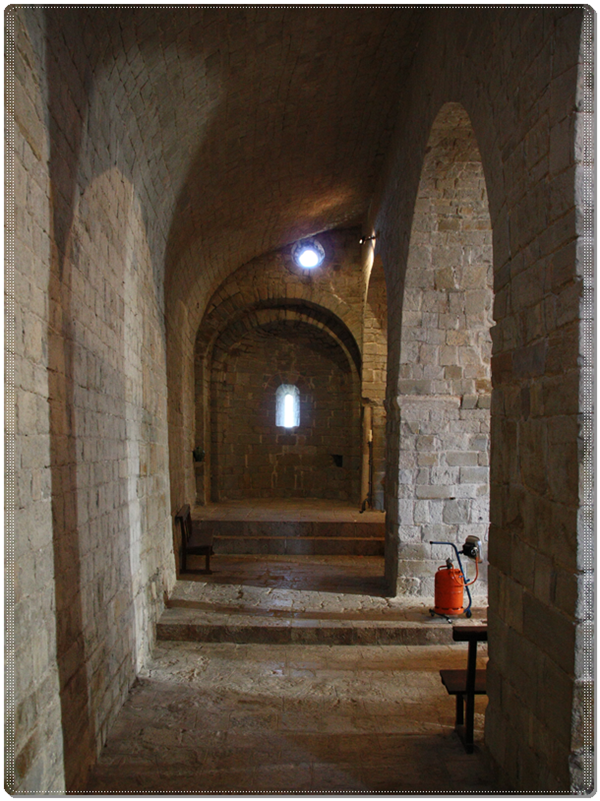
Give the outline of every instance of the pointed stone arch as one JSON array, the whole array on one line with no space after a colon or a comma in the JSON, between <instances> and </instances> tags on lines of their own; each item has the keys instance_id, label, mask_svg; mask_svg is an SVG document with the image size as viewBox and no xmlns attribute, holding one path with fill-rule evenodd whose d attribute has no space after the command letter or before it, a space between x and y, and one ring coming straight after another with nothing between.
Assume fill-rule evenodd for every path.
<instances>
[{"instance_id":1,"label":"pointed stone arch","mask_svg":"<svg viewBox=\"0 0 600 801\"><path fill-rule=\"evenodd\" d=\"M467 112L459 103L447 103L440 109L430 132L414 211L404 288L398 391L400 414L400 442L398 500L398 591L416 595L433 596L433 579L439 559L452 555L448 548L430 546L431 539L461 544L469 534L486 541L489 521L489 462L491 387L491 337L493 290L492 233L485 179L477 141ZM486 578L484 574L474 589L479 595L485 594Z\"/></svg>"}]
</instances>

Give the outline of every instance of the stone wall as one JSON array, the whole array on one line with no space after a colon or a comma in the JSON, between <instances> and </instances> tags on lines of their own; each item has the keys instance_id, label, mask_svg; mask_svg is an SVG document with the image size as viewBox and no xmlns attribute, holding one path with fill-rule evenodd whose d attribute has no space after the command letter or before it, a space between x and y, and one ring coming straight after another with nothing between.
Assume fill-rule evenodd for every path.
<instances>
[{"instance_id":1,"label":"stone wall","mask_svg":"<svg viewBox=\"0 0 600 801\"><path fill-rule=\"evenodd\" d=\"M453 542L459 547L472 534L484 542L482 570L472 592L487 601L486 568L489 519L489 413L491 394L492 255L491 232L486 189L481 159L469 119L460 105L448 103L439 111L430 134L413 216L403 301L398 396L401 418L400 428L399 503L400 573L399 592L432 596L436 567L453 553L449 546L429 546L430 541Z\"/></svg>"},{"instance_id":2,"label":"stone wall","mask_svg":"<svg viewBox=\"0 0 600 801\"><path fill-rule=\"evenodd\" d=\"M51 253L51 222L48 131L44 123L47 88L44 76L44 30L35 14L20 12L7 18L7 49L14 76L13 85L9 69L7 85L7 121L12 111L16 124L7 126L7 262L5 283L6 299L6 410L7 446L6 481L7 654L6 715L7 729L6 783L9 790L61 792L64 788L63 749L55 614L56 598L52 514L52 486L50 417L48 412L50 355L48 345L49 305L48 291ZM12 445L15 461L9 459ZM15 581L11 599L11 579Z\"/></svg>"},{"instance_id":3,"label":"stone wall","mask_svg":"<svg viewBox=\"0 0 600 801\"><path fill-rule=\"evenodd\" d=\"M401 401L399 397L404 290L410 230L429 133L440 108L448 101L461 102L473 125L485 172L493 234L494 300L490 474L488 711L486 717L486 745L504 777L515 789L545 791L590 788L590 736L584 736L584 716L590 712L586 592L586 518L581 513L580 483L584 479L583 436L580 418L582 315L585 228L580 175L586 150L574 132L584 124L585 65L579 47L584 10L531 8L475 11L467 16L462 10L436 10L413 63L413 77L399 101L404 113L369 224L383 233L378 242L387 277L389 321L388 388L387 577L394 589L399 579Z\"/></svg>"},{"instance_id":4,"label":"stone wall","mask_svg":"<svg viewBox=\"0 0 600 801\"><path fill-rule=\"evenodd\" d=\"M156 262L159 225L148 235L148 190L142 177L131 168L128 150L117 142L112 128L125 113L118 105L112 59L107 73L86 20L78 14L40 13L11 10L15 24L14 176L17 248L8 269L19 289L16 309L14 380L17 393L16 506L15 661L18 679L7 706L15 718L15 775L8 778L12 790L29 792L83 788L87 773L152 643L153 626L174 579L167 454L165 329L162 284ZM81 76L93 74L95 93ZM104 17L98 18L96 32L103 27ZM116 67L127 70L123 57Z\"/></svg>"},{"instance_id":5,"label":"stone wall","mask_svg":"<svg viewBox=\"0 0 600 801\"><path fill-rule=\"evenodd\" d=\"M229 499L283 497L333 498L358 503L360 424L360 403L358 395L358 376L339 345L324 331L300 321L283 320L267 323L233 344L227 351L215 353L212 375L212 495L214 501ZM295 385L300 393L300 425L289 430L276 426L276 391L283 384Z\"/></svg>"}]
</instances>

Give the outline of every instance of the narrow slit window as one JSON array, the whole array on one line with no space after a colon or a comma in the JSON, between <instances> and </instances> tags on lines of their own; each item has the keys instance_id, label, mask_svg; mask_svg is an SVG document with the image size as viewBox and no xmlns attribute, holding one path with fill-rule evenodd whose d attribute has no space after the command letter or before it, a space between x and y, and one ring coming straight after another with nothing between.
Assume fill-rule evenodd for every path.
<instances>
[{"instance_id":1,"label":"narrow slit window","mask_svg":"<svg viewBox=\"0 0 600 801\"><path fill-rule=\"evenodd\" d=\"M284 421L283 423L284 427L293 427L295 424L295 408L294 397L291 393L287 393L284 397Z\"/></svg>"},{"instance_id":2,"label":"narrow slit window","mask_svg":"<svg viewBox=\"0 0 600 801\"><path fill-rule=\"evenodd\" d=\"M276 424L278 427L291 428L297 427L300 423L299 394L298 388L294 385L282 385L277 389L276 396Z\"/></svg>"}]
</instances>

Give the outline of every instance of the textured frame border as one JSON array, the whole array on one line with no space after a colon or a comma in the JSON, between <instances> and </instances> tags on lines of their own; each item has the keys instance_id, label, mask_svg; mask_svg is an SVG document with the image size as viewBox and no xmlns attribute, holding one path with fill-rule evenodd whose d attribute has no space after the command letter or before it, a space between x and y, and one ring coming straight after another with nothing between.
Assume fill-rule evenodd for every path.
<instances>
[{"instance_id":1,"label":"textured frame border","mask_svg":"<svg viewBox=\"0 0 600 801\"><path fill-rule=\"evenodd\" d=\"M15 20L9 9L5 18L5 228L4 361L5 389L4 402L5 431L4 477L5 570L4 579L5 617L5 779L7 791L14 792L15 785L15 638L14 633L15 611L15 420L16 416L15 379L15 193L14 188L15 108Z\"/></svg>"},{"instance_id":2,"label":"textured frame border","mask_svg":"<svg viewBox=\"0 0 600 801\"><path fill-rule=\"evenodd\" d=\"M583 701L593 713L584 721L583 740L583 774L586 793L593 793L595 766L593 748L594 726L593 704L594 658L594 622L593 577L595 565L595 439L594 410L596 395L595 364L595 301L594 278L595 254L594 226L595 216L595 170L594 153L595 137L593 80L595 47L594 42L595 15L592 9L584 6L582 27L583 129L584 158L582 164L583 248L582 350L584 359L582 373L583 501L582 507L583 547L582 559L585 583L582 610L584 614L583 653ZM9 9L5 17L5 260L4 314L5 435L4 468L5 577L4 582L5 614L5 778L7 791L13 793L15 785L15 644L14 619L15 597L15 432L16 412L15 381L15 204L14 179L15 117L15 20ZM239 791L210 792L206 795L233 795ZM329 8L360 8L365 6L334 5ZM151 5L144 8L173 8L169 6ZM436 8L461 8L460 4ZM474 4L462 8L473 9L479 7ZM415 795L430 795L416 790ZM99 4L88 8L105 8ZM261 6L272 9L283 6ZM299 8L309 8L313 6L295 6Z\"/></svg>"},{"instance_id":3,"label":"textured frame border","mask_svg":"<svg viewBox=\"0 0 600 801\"><path fill-rule=\"evenodd\" d=\"M581 84L583 88L581 97L582 125L581 134L583 153L579 168L582 180L582 190L579 200L582 205L582 256L583 290L581 328L581 345L583 360L581 376L583 457L582 474L583 481L582 516L582 561L583 574L579 592L580 617L583 630L582 667L583 737L582 770L585 793L594 793L594 700L593 695L594 673L594 578L595 556L594 538L595 500L595 438L594 411L596 390L595 381L595 302L594 279L595 243L594 239L595 197L594 53L595 15L591 7L584 7L581 35Z\"/></svg>"}]
</instances>

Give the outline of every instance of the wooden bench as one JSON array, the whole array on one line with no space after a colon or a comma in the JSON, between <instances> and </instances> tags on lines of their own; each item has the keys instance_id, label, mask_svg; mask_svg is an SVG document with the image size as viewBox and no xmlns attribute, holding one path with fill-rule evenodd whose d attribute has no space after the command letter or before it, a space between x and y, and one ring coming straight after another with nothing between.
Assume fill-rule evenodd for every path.
<instances>
[{"instance_id":1,"label":"wooden bench","mask_svg":"<svg viewBox=\"0 0 600 801\"><path fill-rule=\"evenodd\" d=\"M458 726L464 724L464 700L467 690L467 669L445 669L440 671L441 680L449 695L456 695L456 718L455 725ZM475 676L474 695L486 695L486 669L476 670Z\"/></svg>"},{"instance_id":2,"label":"wooden bench","mask_svg":"<svg viewBox=\"0 0 600 801\"><path fill-rule=\"evenodd\" d=\"M205 556L205 568L204 572L208 574L212 572L210 568L210 558L213 553L213 534L211 530L203 527L201 521L192 521L190 507L187 503L180 508L175 517L179 522L181 529L181 550L180 573L193 572L187 570L187 557L191 555L201 555Z\"/></svg>"},{"instance_id":3,"label":"wooden bench","mask_svg":"<svg viewBox=\"0 0 600 801\"><path fill-rule=\"evenodd\" d=\"M458 641L468 642L467 670L441 670L440 675L442 683L446 688L449 694L456 696L456 716L455 727L464 744L467 753L473 753L474 707L474 696L486 694L486 670L476 670L477 642L487 641L487 625L453 626L453 640Z\"/></svg>"}]
</instances>

